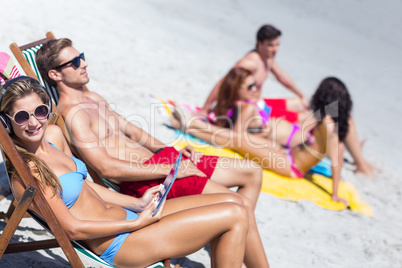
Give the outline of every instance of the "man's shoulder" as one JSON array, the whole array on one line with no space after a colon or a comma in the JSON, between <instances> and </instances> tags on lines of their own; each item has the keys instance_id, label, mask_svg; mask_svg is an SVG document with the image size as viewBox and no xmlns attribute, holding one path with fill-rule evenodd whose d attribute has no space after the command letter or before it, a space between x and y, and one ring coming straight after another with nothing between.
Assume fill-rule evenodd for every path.
<instances>
[{"instance_id":1,"label":"man's shoulder","mask_svg":"<svg viewBox=\"0 0 402 268\"><path fill-rule=\"evenodd\" d=\"M73 124L74 126L81 125L83 122L85 125L90 121L89 116L87 111L90 109L91 110L95 110L99 109L95 102L80 102L78 103L69 103L65 105L61 111L62 117L64 118L65 122L68 127L72 128Z\"/></svg>"},{"instance_id":2,"label":"man's shoulder","mask_svg":"<svg viewBox=\"0 0 402 268\"><path fill-rule=\"evenodd\" d=\"M259 55L256 51L251 51L248 53L241 59L236 63L235 67L240 67L245 68L251 71L254 71L254 69L258 68L258 64L259 65L261 61L261 57Z\"/></svg>"},{"instance_id":3,"label":"man's shoulder","mask_svg":"<svg viewBox=\"0 0 402 268\"><path fill-rule=\"evenodd\" d=\"M96 101L104 100L104 98L100 96L100 95L95 92L91 91L85 91L87 92L83 92L83 94L84 96L92 99Z\"/></svg>"},{"instance_id":4,"label":"man's shoulder","mask_svg":"<svg viewBox=\"0 0 402 268\"><path fill-rule=\"evenodd\" d=\"M261 59L261 58L258 53L257 51L253 50L249 52L238 62L246 60L247 62L247 60L252 61L260 61Z\"/></svg>"}]
</instances>

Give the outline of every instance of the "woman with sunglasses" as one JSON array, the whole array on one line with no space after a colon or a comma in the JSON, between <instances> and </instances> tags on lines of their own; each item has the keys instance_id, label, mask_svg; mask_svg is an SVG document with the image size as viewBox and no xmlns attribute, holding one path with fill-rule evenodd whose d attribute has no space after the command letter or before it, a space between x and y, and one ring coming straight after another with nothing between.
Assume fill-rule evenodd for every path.
<instances>
[{"instance_id":1,"label":"woman with sunglasses","mask_svg":"<svg viewBox=\"0 0 402 268\"><path fill-rule=\"evenodd\" d=\"M259 100L260 94L256 84L255 80L250 71L240 67L236 67L229 71L222 81L219 89L217 103L213 110L212 118L212 123L222 127L231 128L235 132L240 133L246 131L256 136L259 136L268 140L272 140L281 145L287 147L292 147L302 143L301 129L298 125L282 119L270 118L270 109L263 100Z\"/></svg>"},{"instance_id":2,"label":"woman with sunglasses","mask_svg":"<svg viewBox=\"0 0 402 268\"><path fill-rule=\"evenodd\" d=\"M284 176L295 178L303 178L305 174L326 156L330 158L332 165L332 174L333 184L332 201L341 202L348 206L348 202L338 196L338 185L341 179L340 175L343 159L344 140L349 129L349 122L352 105L352 101L348 91L343 82L334 77L328 77L321 82L310 102L311 109L315 112L306 124L309 130L307 131L303 130L303 143L285 150L278 150L274 143L267 142L267 139L254 135L249 135L245 132L227 131L222 131L222 127L217 127L177 109L176 108L175 115L179 120L183 130L187 133L195 136L212 144L228 148L238 152L243 155L260 163L264 169L270 170Z\"/></svg>"},{"instance_id":3,"label":"woman with sunglasses","mask_svg":"<svg viewBox=\"0 0 402 268\"><path fill-rule=\"evenodd\" d=\"M39 181L46 199L58 220L71 240L82 240L96 254L110 264L120 267L143 267L163 259L188 255L210 242L211 260L211 267L241 267L245 250L245 243L248 226L248 219L246 210L236 196L229 194L199 195L173 199L166 201L163 208L156 215L152 216L155 205L153 201L157 194L159 186L149 189L142 198L136 198L111 191L86 179L87 173L84 163L73 157L59 127L48 125L49 105L49 96L35 79L18 79L7 83L0 105L1 119L11 119L6 124L10 134L19 152L29 167L35 179ZM20 199L24 190L23 184L10 161L5 158L15 198ZM30 208L40 214L36 207Z\"/></svg>"}]
</instances>

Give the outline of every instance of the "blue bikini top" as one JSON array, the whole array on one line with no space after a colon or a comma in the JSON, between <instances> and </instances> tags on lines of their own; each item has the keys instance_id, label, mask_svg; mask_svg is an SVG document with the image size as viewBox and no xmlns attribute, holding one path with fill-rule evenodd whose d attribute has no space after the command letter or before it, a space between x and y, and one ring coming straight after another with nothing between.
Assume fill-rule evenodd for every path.
<instances>
[{"instance_id":1,"label":"blue bikini top","mask_svg":"<svg viewBox=\"0 0 402 268\"><path fill-rule=\"evenodd\" d=\"M70 158L75 162L76 168L76 172L71 172L64 174L59 177L62 187L62 193L61 197L63 201L69 210L73 205L74 205L79 196L81 192L83 183L87 176L87 169L84 163L80 160L76 158L72 157ZM61 150L53 144L49 142L52 146L59 150Z\"/></svg>"}]
</instances>

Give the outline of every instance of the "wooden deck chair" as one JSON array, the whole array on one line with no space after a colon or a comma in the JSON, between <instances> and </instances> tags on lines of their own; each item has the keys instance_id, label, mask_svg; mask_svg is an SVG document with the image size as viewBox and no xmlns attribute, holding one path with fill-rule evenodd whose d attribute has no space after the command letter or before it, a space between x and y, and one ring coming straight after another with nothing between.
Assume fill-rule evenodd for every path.
<instances>
[{"instance_id":1,"label":"wooden deck chair","mask_svg":"<svg viewBox=\"0 0 402 268\"><path fill-rule=\"evenodd\" d=\"M61 115L56 106L59 99L59 95L57 90L44 81L40 74L39 70L36 65L35 54L44 43L50 40L56 39L52 32L47 32L45 38L35 41L25 45L19 46L15 43L13 43L9 46L14 56L27 76L29 76L38 80L45 86L55 105L53 105L52 118L49 123L56 123L61 129L69 145L71 150L75 156L85 162L76 147L71 142L64 120ZM87 165L88 172L94 182L112 189L120 193L120 189L119 185L102 178L89 166ZM16 202L14 199L6 214L5 222L7 222L9 217L16 206ZM170 258L164 261L165 267L170 267ZM87 87L84 85L84 91L88 91Z\"/></svg>"},{"instance_id":2,"label":"wooden deck chair","mask_svg":"<svg viewBox=\"0 0 402 268\"><path fill-rule=\"evenodd\" d=\"M5 254L22 252L59 247L61 247L72 267L84 267L74 248L88 257L109 267L113 267L105 262L87 248L84 244L79 241L70 241L65 232L60 225L43 194L38 183L33 177L19 154L4 127L0 123L0 142L4 149L3 154L7 155L23 182L26 189L22 197L13 213L0 238L0 259ZM23 243L10 244L11 239L17 228L23 216L28 211L32 218L55 236L55 239ZM43 219L35 213L27 210L31 203L36 205L40 209ZM158 262L146 268L166 267L170 267L170 260L165 263Z\"/></svg>"},{"instance_id":3,"label":"wooden deck chair","mask_svg":"<svg viewBox=\"0 0 402 268\"><path fill-rule=\"evenodd\" d=\"M39 80L45 87L51 97L54 104L52 108L52 116L49 122L51 124L57 124L61 129L74 155L78 158L82 160L82 158L77 149L72 145L64 120L61 115L56 106L59 99L58 91L47 83L41 76L36 64L35 58L35 54L44 43L55 38L52 32L48 32L45 38L39 40L19 47L15 42L10 45L10 49L26 75ZM88 172L93 181L104 186L111 188L115 191L119 189L118 185L108 181L101 179L95 171L91 167L87 165ZM7 223L16 206L16 201L13 199L6 213L0 211L0 219L4 219ZM85 85L83 90L87 91L88 90Z\"/></svg>"},{"instance_id":4,"label":"wooden deck chair","mask_svg":"<svg viewBox=\"0 0 402 268\"><path fill-rule=\"evenodd\" d=\"M36 79L40 81L45 87L52 99L55 105L53 105L52 118L49 123L55 123L61 128L64 135L69 145L71 150L76 157L82 160L83 159L76 147L71 143L69 134L66 127L65 123L61 115L56 106L58 103L59 98L59 94L57 90L53 87L48 84L41 76L36 64L35 55L36 53L44 43L50 40L54 40L55 38L52 32L48 32L45 38L33 42L19 47L16 43L12 43L9 47L21 67L24 71L26 75ZM112 183L105 183L99 176L91 167L87 165L88 172L90 175L93 181L104 186L111 187ZM84 91L88 91L87 87L84 85Z\"/></svg>"}]
</instances>

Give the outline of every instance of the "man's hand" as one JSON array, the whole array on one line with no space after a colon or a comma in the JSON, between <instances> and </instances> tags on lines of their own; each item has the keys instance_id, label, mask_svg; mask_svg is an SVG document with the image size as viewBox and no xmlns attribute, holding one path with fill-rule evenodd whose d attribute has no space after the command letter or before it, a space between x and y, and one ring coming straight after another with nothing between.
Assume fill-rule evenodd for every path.
<instances>
[{"instance_id":1,"label":"man's hand","mask_svg":"<svg viewBox=\"0 0 402 268\"><path fill-rule=\"evenodd\" d=\"M308 110L309 108L309 102L305 96L301 96L303 97L300 97L300 100L302 105L305 110Z\"/></svg>"},{"instance_id":2,"label":"man's hand","mask_svg":"<svg viewBox=\"0 0 402 268\"><path fill-rule=\"evenodd\" d=\"M200 160L203 155L202 153L195 151L193 147L189 145L188 145L181 150L180 151L181 153L188 158L195 164L199 163Z\"/></svg>"},{"instance_id":3,"label":"man's hand","mask_svg":"<svg viewBox=\"0 0 402 268\"><path fill-rule=\"evenodd\" d=\"M187 160L182 161L177 175L177 179L179 179L191 176L195 176L206 177L206 176L203 172L198 169L190 159L185 159Z\"/></svg>"}]
</instances>

